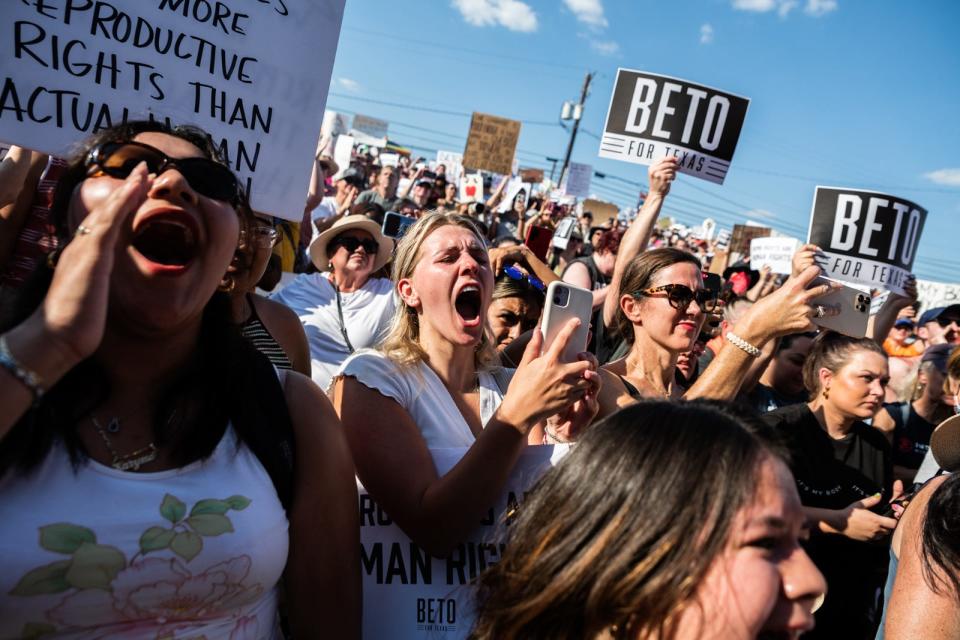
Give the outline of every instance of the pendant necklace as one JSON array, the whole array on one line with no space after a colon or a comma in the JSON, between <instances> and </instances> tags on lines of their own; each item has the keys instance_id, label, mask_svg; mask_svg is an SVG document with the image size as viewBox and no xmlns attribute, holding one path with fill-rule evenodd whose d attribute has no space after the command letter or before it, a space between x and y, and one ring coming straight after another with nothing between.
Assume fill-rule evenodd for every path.
<instances>
[{"instance_id":1,"label":"pendant necklace","mask_svg":"<svg viewBox=\"0 0 960 640\"><path fill-rule=\"evenodd\" d=\"M143 465L154 461L158 456L158 449L152 441L148 445L123 456L114 448L108 433L117 434L120 430L120 420L114 416L108 423L107 428L103 427L95 417L91 415L90 419L112 457L111 466L116 469L123 471L137 471ZM177 412L175 410L167 421L168 426Z\"/></svg>"}]
</instances>

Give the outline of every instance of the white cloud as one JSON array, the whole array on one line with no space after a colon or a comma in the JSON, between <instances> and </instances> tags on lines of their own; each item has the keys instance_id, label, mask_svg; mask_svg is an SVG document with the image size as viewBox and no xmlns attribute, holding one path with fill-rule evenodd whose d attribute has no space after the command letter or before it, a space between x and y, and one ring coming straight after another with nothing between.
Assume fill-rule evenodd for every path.
<instances>
[{"instance_id":1,"label":"white cloud","mask_svg":"<svg viewBox=\"0 0 960 640\"><path fill-rule=\"evenodd\" d=\"M534 32L538 26L537 16L529 5L519 0L453 0L452 5L459 10L465 21L472 25L481 27L499 25L513 31L526 32Z\"/></svg>"},{"instance_id":2,"label":"white cloud","mask_svg":"<svg viewBox=\"0 0 960 640\"><path fill-rule=\"evenodd\" d=\"M930 181L940 185L949 186L960 186L960 168L949 168L947 169L942 169L924 174L924 177Z\"/></svg>"},{"instance_id":3,"label":"white cloud","mask_svg":"<svg viewBox=\"0 0 960 640\"><path fill-rule=\"evenodd\" d=\"M700 44L709 44L713 43L714 31L713 27L709 24L703 24L700 28Z\"/></svg>"},{"instance_id":4,"label":"white cloud","mask_svg":"<svg viewBox=\"0 0 960 640\"><path fill-rule=\"evenodd\" d=\"M592 27L600 29L608 27L608 23L605 17L602 0L564 0L565 5L571 10L579 21Z\"/></svg>"},{"instance_id":5,"label":"white cloud","mask_svg":"<svg viewBox=\"0 0 960 640\"><path fill-rule=\"evenodd\" d=\"M336 82L342 87L350 91L358 91L360 88L360 84L356 81L349 78L339 77Z\"/></svg>"},{"instance_id":6,"label":"white cloud","mask_svg":"<svg viewBox=\"0 0 960 640\"><path fill-rule=\"evenodd\" d=\"M780 18L786 18L790 12L800 4L799 0L732 0L732 7L736 10L764 13L776 10ZM803 11L808 15L814 17L819 17L838 9L838 0L806 0Z\"/></svg>"},{"instance_id":7,"label":"white cloud","mask_svg":"<svg viewBox=\"0 0 960 640\"><path fill-rule=\"evenodd\" d=\"M592 49L603 55L610 56L618 54L620 50L619 44L614 41L603 41L591 40L590 43Z\"/></svg>"},{"instance_id":8,"label":"white cloud","mask_svg":"<svg viewBox=\"0 0 960 640\"><path fill-rule=\"evenodd\" d=\"M837 9L838 5L837 0L807 0L804 10L807 14L815 17L819 17Z\"/></svg>"}]
</instances>

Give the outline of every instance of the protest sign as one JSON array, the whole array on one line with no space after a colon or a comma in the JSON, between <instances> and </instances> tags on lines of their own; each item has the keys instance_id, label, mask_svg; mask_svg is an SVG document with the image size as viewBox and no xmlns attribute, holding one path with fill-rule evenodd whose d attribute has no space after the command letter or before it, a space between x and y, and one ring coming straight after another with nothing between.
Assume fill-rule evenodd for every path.
<instances>
[{"instance_id":1,"label":"protest sign","mask_svg":"<svg viewBox=\"0 0 960 640\"><path fill-rule=\"evenodd\" d=\"M334 137L339 135L348 133L347 116L342 113L330 110L325 110L321 128L321 136L329 136Z\"/></svg>"},{"instance_id":2,"label":"protest sign","mask_svg":"<svg viewBox=\"0 0 960 640\"><path fill-rule=\"evenodd\" d=\"M383 167L389 166L396 167L399 163L399 154L393 153L379 153L379 159L380 165Z\"/></svg>"},{"instance_id":3,"label":"protest sign","mask_svg":"<svg viewBox=\"0 0 960 640\"><path fill-rule=\"evenodd\" d=\"M532 184L539 184L543 182L544 176L544 172L542 169L530 168L519 168L519 174L524 182Z\"/></svg>"},{"instance_id":4,"label":"protest sign","mask_svg":"<svg viewBox=\"0 0 960 640\"><path fill-rule=\"evenodd\" d=\"M731 234L730 230L726 229L722 229L717 233L717 238L716 245L718 249L728 250L731 238Z\"/></svg>"},{"instance_id":5,"label":"protest sign","mask_svg":"<svg viewBox=\"0 0 960 640\"><path fill-rule=\"evenodd\" d=\"M352 124L352 129L356 130L376 138L387 138L388 126L388 122L383 120L360 114L354 114Z\"/></svg>"},{"instance_id":6,"label":"protest sign","mask_svg":"<svg viewBox=\"0 0 960 640\"><path fill-rule=\"evenodd\" d=\"M927 213L925 209L909 200L887 194L856 189L817 186L815 193L807 242L817 244L825 254L824 275L846 282L884 289L899 294L904 294L905 278L911 271Z\"/></svg>"},{"instance_id":7,"label":"protest sign","mask_svg":"<svg viewBox=\"0 0 960 640\"><path fill-rule=\"evenodd\" d=\"M711 218L705 218L702 224L701 223L702 238L706 240L712 240L715 234L717 229L717 225L716 221Z\"/></svg>"},{"instance_id":8,"label":"protest sign","mask_svg":"<svg viewBox=\"0 0 960 640\"><path fill-rule=\"evenodd\" d=\"M517 176L510 179L504 191L504 196L501 200L497 209L499 213L505 213L513 209L514 201L519 193L524 197L524 207L529 197L529 187L525 185L521 177Z\"/></svg>"},{"instance_id":9,"label":"protest sign","mask_svg":"<svg viewBox=\"0 0 960 640\"><path fill-rule=\"evenodd\" d=\"M574 231L578 228L576 217L571 216L563 218L558 224L552 239L552 246L562 250L566 249L569 243L569 240Z\"/></svg>"},{"instance_id":10,"label":"protest sign","mask_svg":"<svg viewBox=\"0 0 960 640\"><path fill-rule=\"evenodd\" d=\"M752 269L760 270L764 266L769 266L772 272L776 274L790 274L792 270L792 258L800 243L797 239L786 237L765 237L752 239L749 246L750 264Z\"/></svg>"},{"instance_id":11,"label":"protest sign","mask_svg":"<svg viewBox=\"0 0 960 640\"><path fill-rule=\"evenodd\" d=\"M960 284L952 284L923 280L917 280L918 300L921 304L921 310L925 311L933 308L951 306L949 305L960 304Z\"/></svg>"},{"instance_id":12,"label":"protest sign","mask_svg":"<svg viewBox=\"0 0 960 640\"><path fill-rule=\"evenodd\" d=\"M734 227L728 248L728 252L732 259L737 260L749 254L751 241L755 238L769 237L772 231L771 228L737 224ZM739 254L737 257L733 254Z\"/></svg>"},{"instance_id":13,"label":"protest sign","mask_svg":"<svg viewBox=\"0 0 960 640\"><path fill-rule=\"evenodd\" d=\"M475 202L482 202L484 198L483 178L479 172L472 174L465 174L460 181L460 188L459 201L464 203Z\"/></svg>"},{"instance_id":14,"label":"protest sign","mask_svg":"<svg viewBox=\"0 0 960 640\"><path fill-rule=\"evenodd\" d=\"M521 122L486 114L474 112L472 116L469 133L463 157L463 165L464 169L484 170L503 175L512 175L516 146L519 138Z\"/></svg>"},{"instance_id":15,"label":"protest sign","mask_svg":"<svg viewBox=\"0 0 960 640\"><path fill-rule=\"evenodd\" d=\"M209 133L252 197L253 208L299 221L311 172L315 143L321 127L345 0L267 2L162 0L158 2L115 0L109 2L3 2L0 6L0 79L0 138L54 155L64 155L70 145L98 130L126 120L149 118L199 126Z\"/></svg>"},{"instance_id":16,"label":"protest sign","mask_svg":"<svg viewBox=\"0 0 960 640\"><path fill-rule=\"evenodd\" d=\"M361 532L361 569L363 585L363 638L390 638L399 640L428 639L449 640L466 637L473 623L470 582L486 568L498 562L505 547L499 527L506 513L523 501L525 494L542 474L570 449L567 445L526 447L511 473L504 490L475 530L445 558L435 558L409 539L358 483ZM431 449L437 474L443 477L462 457L468 449Z\"/></svg>"},{"instance_id":17,"label":"protest sign","mask_svg":"<svg viewBox=\"0 0 960 640\"><path fill-rule=\"evenodd\" d=\"M619 215L619 209L616 204L594 199L588 198L582 201L582 210L585 212L590 212L593 216L594 223L598 223L611 217L615 217Z\"/></svg>"},{"instance_id":18,"label":"protest sign","mask_svg":"<svg viewBox=\"0 0 960 640\"><path fill-rule=\"evenodd\" d=\"M714 254L709 267L708 272L713 273L718 275L722 275L728 266L729 258L728 252L724 249L717 249Z\"/></svg>"},{"instance_id":19,"label":"protest sign","mask_svg":"<svg viewBox=\"0 0 960 640\"><path fill-rule=\"evenodd\" d=\"M443 164L445 168L445 175L448 182L457 182L461 175L463 154L451 151L437 150L437 164Z\"/></svg>"},{"instance_id":20,"label":"protest sign","mask_svg":"<svg viewBox=\"0 0 960 640\"><path fill-rule=\"evenodd\" d=\"M353 136L343 135L338 135L334 147L334 160L342 171L349 167L352 159L354 140Z\"/></svg>"},{"instance_id":21,"label":"protest sign","mask_svg":"<svg viewBox=\"0 0 960 640\"><path fill-rule=\"evenodd\" d=\"M678 171L715 183L722 184L731 163L749 104L748 99L707 87L665 76L620 68L614 85L599 153L601 157L648 165L668 156L680 157Z\"/></svg>"},{"instance_id":22,"label":"protest sign","mask_svg":"<svg viewBox=\"0 0 960 640\"><path fill-rule=\"evenodd\" d=\"M592 175L593 170L591 165L571 162L567 172L564 177L564 182L561 188L566 194L574 196L578 198L586 198L589 194Z\"/></svg>"}]
</instances>

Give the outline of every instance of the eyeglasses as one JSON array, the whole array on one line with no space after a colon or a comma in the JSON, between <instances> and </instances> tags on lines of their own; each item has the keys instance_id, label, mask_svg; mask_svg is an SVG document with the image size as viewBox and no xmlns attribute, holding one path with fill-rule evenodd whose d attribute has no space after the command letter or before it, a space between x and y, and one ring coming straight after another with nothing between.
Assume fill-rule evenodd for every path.
<instances>
[{"instance_id":1,"label":"eyeglasses","mask_svg":"<svg viewBox=\"0 0 960 640\"><path fill-rule=\"evenodd\" d=\"M262 225L254 225L248 230L241 230L241 241L244 241L249 236L252 245L262 248L272 248L277 242L279 238L279 231L275 228Z\"/></svg>"},{"instance_id":2,"label":"eyeglasses","mask_svg":"<svg viewBox=\"0 0 960 640\"><path fill-rule=\"evenodd\" d=\"M546 285L540 280L523 272L523 271L514 266L508 266L503 268L502 272L513 280L520 281L527 281L532 286L542 292L546 290Z\"/></svg>"},{"instance_id":3,"label":"eyeglasses","mask_svg":"<svg viewBox=\"0 0 960 640\"><path fill-rule=\"evenodd\" d=\"M945 328L954 323L960 326L960 318L952 317L941 317L936 318L936 322L940 325L938 326Z\"/></svg>"},{"instance_id":4,"label":"eyeglasses","mask_svg":"<svg viewBox=\"0 0 960 640\"><path fill-rule=\"evenodd\" d=\"M685 285L679 284L668 284L635 292L633 296L650 296L654 294L664 292L670 305L674 308L681 311L687 309L690 303L695 300L702 311L706 313L714 312L718 305L718 297L716 292L706 289L700 289L695 292Z\"/></svg>"},{"instance_id":5,"label":"eyeglasses","mask_svg":"<svg viewBox=\"0 0 960 640\"><path fill-rule=\"evenodd\" d=\"M171 158L152 146L138 142L108 142L99 145L91 150L86 159L86 165L90 167L97 166L104 174L121 179L127 178L136 166L145 161L149 172L158 176L171 168L176 168L183 176L192 189L203 196L226 202L234 202L239 194L239 187L237 179L231 170L225 166L207 158Z\"/></svg>"},{"instance_id":6,"label":"eyeglasses","mask_svg":"<svg viewBox=\"0 0 960 640\"><path fill-rule=\"evenodd\" d=\"M346 236L348 237L338 237L330 242L330 247L334 249L339 246L344 247L348 253L352 253L362 246L366 253L370 255L377 254L380 245L375 241L371 239L362 239Z\"/></svg>"}]
</instances>

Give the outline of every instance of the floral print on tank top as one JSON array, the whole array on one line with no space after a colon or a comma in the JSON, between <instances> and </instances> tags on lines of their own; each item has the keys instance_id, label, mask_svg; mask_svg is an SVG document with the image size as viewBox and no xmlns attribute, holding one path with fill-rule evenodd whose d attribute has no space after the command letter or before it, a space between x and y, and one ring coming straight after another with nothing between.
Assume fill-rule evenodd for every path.
<instances>
[{"instance_id":1,"label":"floral print on tank top","mask_svg":"<svg viewBox=\"0 0 960 640\"><path fill-rule=\"evenodd\" d=\"M240 555L210 566L203 565L204 538L231 534L234 530L229 513L246 509L252 501L239 494L222 499L201 499L190 508L175 496L166 493L159 507L158 524L147 528L139 538L139 551L129 559L116 547L99 543L95 531L75 523L55 523L39 527L39 544L43 549L63 555L63 559L33 569L22 576L9 594L24 597L64 594L59 603L45 612L45 619L28 622L20 632L23 638L42 638L45 634L86 632L82 637L203 638L189 632L216 618L234 615L230 640L259 637L274 621L258 621L255 615L241 615L245 608L256 601L265 590L262 585L245 581L252 565L250 555Z\"/></svg>"}]
</instances>

